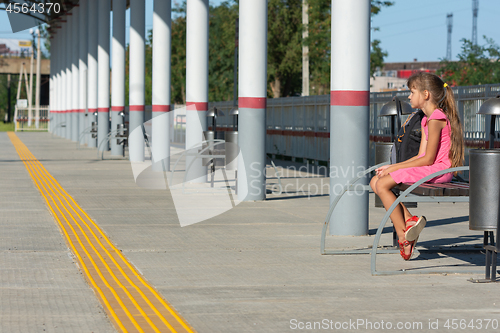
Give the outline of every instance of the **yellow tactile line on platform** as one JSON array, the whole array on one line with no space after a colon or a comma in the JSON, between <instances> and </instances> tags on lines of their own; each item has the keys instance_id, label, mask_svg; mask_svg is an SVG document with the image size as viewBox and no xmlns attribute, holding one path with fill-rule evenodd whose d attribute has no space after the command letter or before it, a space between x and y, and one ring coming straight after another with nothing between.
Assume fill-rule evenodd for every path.
<instances>
[{"instance_id":1,"label":"yellow tactile line on platform","mask_svg":"<svg viewBox=\"0 0 500 333\"><path fill-rule=\"evenodd\" d=\"M48 206L57 221L66 240L81 266L87 279L97 294L112 321L119 330L126 332L132 331L145 332L195 332L141 275L127 260L95 223L50 174L13 132L9 132L8 135L37 187L45 199Z\"/></svg>"}]
</instances>

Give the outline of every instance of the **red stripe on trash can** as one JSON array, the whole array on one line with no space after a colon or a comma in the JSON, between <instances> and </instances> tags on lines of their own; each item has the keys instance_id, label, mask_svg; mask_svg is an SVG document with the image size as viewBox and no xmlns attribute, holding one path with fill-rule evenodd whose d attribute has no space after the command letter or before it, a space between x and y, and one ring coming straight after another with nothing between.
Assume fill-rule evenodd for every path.
<instances>
[{"instance_id":1,"label":"red stripe on trash can","mask_svg":"<svg viewBox=\"0 0 500 333\"><path fill-rule=\"evenodd\" d=\"M335 91L331 91L331 99L330 104L333 106L369 106L369 100L370 98L369 91L344 91L339 90Z\"/></svg>"}]
</instances>

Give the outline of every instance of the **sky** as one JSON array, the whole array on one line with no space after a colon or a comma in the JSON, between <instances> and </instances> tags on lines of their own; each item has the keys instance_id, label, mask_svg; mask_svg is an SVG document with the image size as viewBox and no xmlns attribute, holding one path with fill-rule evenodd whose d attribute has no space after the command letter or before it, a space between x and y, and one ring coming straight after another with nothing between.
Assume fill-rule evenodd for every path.
<instances>
[{"instance_id":1,"label":"sky","mask_svg":"<svg viewBox=\"0 0 500 333\"><path fill-rule=\"evenodd\" d=\"M372 21L372 28L377 27L380 31L372 31L371 38L380 40L382 49L389 53L384 62L406 62L415 60L422 61L438 61L446 57L447 45L447 32L446 17L447 13L453 13L452 46L452 60L457 60L457 56L460 52L462 43L459 41L463 38L472 39L472 0L391 0L395 3L392 7L384 8ZM500 0L479 0L478 20L477 26L478 44L484 44L483 34L492 39L500 45L500 30L497 25L500 18ZM12 34L6 12L0 9L0 38L32 39L28 30ZM153 0L146 0L146 30L152 29L152 16ZM213 7L218 5L224 0L210 0L209 2ZM127 17L127 27L129 22Z\"/></svg>"},{"instance_id":2,"label":"sky","mask_svg":"<svg viewBox=\"0 0 500 333\"><path fill-rule=\"evenodd\" d=\"M452 43L452 60L457 60L457 56L461 51L461 38L472 39L472 0L392 0L396 3L392 7L384 8L372 21L372 27L377 27L381 30L372 32L371 39L380 39L382 48L389 53L384 62L404 62L411 61L415 58L419 61L437 61L446 57L447 45L447 30L446 17L448 13L453 13ZM500 19L500 0L479 0L479 6L477 22L477 33L479 46L485 44L483 34L492 39L500 45L500 31L498 23Z\"/></svg>"}]
</instances>

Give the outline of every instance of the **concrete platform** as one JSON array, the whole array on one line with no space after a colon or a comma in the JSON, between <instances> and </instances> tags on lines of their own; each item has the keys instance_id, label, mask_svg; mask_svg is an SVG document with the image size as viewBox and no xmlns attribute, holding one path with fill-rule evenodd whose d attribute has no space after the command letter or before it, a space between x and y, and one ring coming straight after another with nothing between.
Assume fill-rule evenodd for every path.
<instances>
[{"instance_id":1,"label":"concrete platform","mask_svg":"<svg viewBox=\"0 0 500 333\"><path fill-rule=\"evenodd\" d=\"M325 193L307 185L315 183L320 190L329 179L312 173L289 172L282 181L286 192L280 195L270 194L268 201L241 203L235 208L208 220L181 228L169 190L146 190L135 184L130 163L125 160L97 160L97 151L92 149L77 150L75 143L43 133L18 133L17 135L52 175L105 232L114 243L144 276L187 321L197 332L299 332L330 331L353 332L390 331L445 332L456 322L460 331L497 332L500 319L499 284L474 284L466 281L471 278L483 278L484 274L443 274L439 275L371 276L369 255L323 256L319 254L320 234L330 199ZM110 332L115 331L100 304L81 274L41 196L5 133L0 133L0 228L0 332ZM416 215L425 214L429 221L419 240L420 245L482 244L482 232L468 231L468 204L419 204L419 208L411 210ZM424 267L462 268L476 271L484 268L484 254L459 253L423 253L415 260L404 262L399 255L380 255L378 262L381 269L418 269ZM327 237L327 247L352 248L371 245L375 231L385 211L374 207L372 194L370 200L370 237ZM387 232L380 243L391 244L391 235ZM268 184L277 182L270 169ZM284 167L301 165L283 162ZM468 326L460 330L461 321Z\"/></svg>"}]
</instances>

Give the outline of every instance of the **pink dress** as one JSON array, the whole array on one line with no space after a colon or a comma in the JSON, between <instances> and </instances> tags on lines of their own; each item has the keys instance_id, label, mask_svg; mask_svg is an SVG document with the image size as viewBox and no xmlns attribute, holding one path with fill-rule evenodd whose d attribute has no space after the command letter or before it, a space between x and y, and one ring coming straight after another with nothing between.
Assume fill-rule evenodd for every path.
<instances>
[{"instance_id":1,"label":"pink dress","mask_svg":"<svg viewBox=\"0 0 500 333\"><path fill-rule=\"evenodd\" d=\"M429 116L429 120L433 119L446 120L446 126L442 129L435 160L433 164L428 166L414 167L400 169L390 173L390 175L396 183L414 183L423 178L435 172L443 170L451 167L451 162L449 158L449 153L451 146L451 128L449 120L441 110L437 109ZM448 173L426 181L429 183L441 183L450 182L452 179L452 173ZM423 129L428 140L428 135L427 116L424 116L421 123ZM420 157L425 156L425 152L419 156Z\"/></svg>"}]
</instances>

